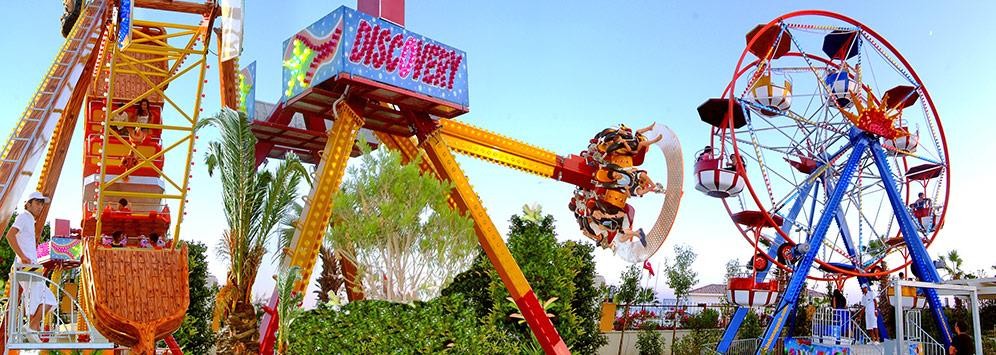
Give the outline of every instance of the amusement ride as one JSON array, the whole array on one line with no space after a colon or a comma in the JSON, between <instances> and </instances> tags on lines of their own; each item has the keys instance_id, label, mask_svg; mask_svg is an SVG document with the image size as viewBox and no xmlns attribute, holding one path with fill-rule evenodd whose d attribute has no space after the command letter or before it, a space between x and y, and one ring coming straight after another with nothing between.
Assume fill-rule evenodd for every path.
<instances>
[{"instance_id":1,"label":"amusement ride","mask_svg":"<svg viewBox=\"0 0 996 355\"><path fill-rule=\"evenodd\" d=\"M943 227L950 185L950 167L943 127L931 96L912 66L885 38L858 21L836 13L815 10L788 13L750 30L730 81L719 98L711 98L697 108L701 119L711 127L707 146L695 154L696 189L722 201L737 229L750 248L750 276L729 279L729 300L739 306L715 351L726 354L750 307L773 306L774 313L756 351L761 354L772 350L786 325L791 323L808 280L833 282L841 289L846 280L855 280L863 286L904 270L921 281L935 283L942 282L927 251ZM911 291L909 306L927 304L942 333L945 349L952 336L935 289ZM886 331L879 316L879 332Z\"/></svg>"},{"instance_id":2,"label":"amusement ride","mask_svg":"<svg viewBox=\"0 0 996 355\"><path fill-rule=\"evenodd\" d=\"M0 168L0 218L9 218L20 202L31 176L38 175L37 191L52 198L82 110L84 143L82 220L77 230L58 219L52 238L39 246L38 264L16 264L8 288L3 340L5 351L31 349L109 349L126 347L139 354L154 353L156 341L165 340L174 354L182 353L171 335L179 327L189 306L187 256L180 229L187 204L193 154L212 36L220 22L220 39L216 40L222 105L244 112L253 122L257 164L293 151L318 168L281 271L296 265L303 271L294 292L304 293L331 215L331 204L361 130L375 139L371 142L400 152L406 162L421 157L421 169L453 183L451 204L472 218L478 239L546 353L569 353L452 154L458 153L578 187L568 203L583 234L632 263L645 263L660 248L673 224L682 192L682 156L677 138L667 127L653 122L642 129L618 125L596 133L582 153L563 156L453 119L469 111L466 53L405 29L403 1L359 0L358 11L342 6L284 42L283 96L265 115L256 109L253 64L239 71L242 9L240 1L94 0L68 1L63 26L66 41L4 148ZM45 284L59 301L38 330L27 327L25 307L30 303L17 281ZM627 201L648 194L664 194L661 210L650 228L637 228L634 209ZM273 354L278 296L275 290L261 322L260 352ZM655 146L667 165L666 176L639 169ZM349 300L363 299L355 265L344 264ZM139 18L134 10L149 16L166 14L173 23ZM169 95L182 85L193 95ZM40 228L47 216L48 206L37 219ZM305 122L300 127L290 124L295 118ZM41 171L35 166L44 157Z\"/></svg>"}]
</instances>

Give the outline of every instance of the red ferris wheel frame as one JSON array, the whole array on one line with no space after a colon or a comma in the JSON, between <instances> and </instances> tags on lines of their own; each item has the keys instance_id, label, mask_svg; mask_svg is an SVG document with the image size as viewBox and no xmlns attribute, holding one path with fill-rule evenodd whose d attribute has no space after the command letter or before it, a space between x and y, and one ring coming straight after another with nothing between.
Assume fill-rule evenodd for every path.
<instances>
[{"instance_id":1,"label":"red ferris wheel frame","mask_svg":"<svg viewBox=\"0 0 996 355\"><path fill-rule=\"evenodd\" d=\"M730 128L737 98L734 92L736 81L751 68L756 67L763 59L756 60L744 66L744 62L749 50L766 31L788 19L805 16L820 16L839 20L859 28L876 40L896 57L916 82L921 84L917 90L922 96L933 117L933 123L936 124L940 139L941 148L945 158L942 162L946 173L945 191L942 211L936 224L936 228L925 243L927 247L933 243L945 220L950 193L950 163L945 133L935 105L923 82L904 56L887 40L869 27L845 15L825 10L801 10L782 15L765 24L747 43L739 58L731 80L724 91L723 97L728 99L726 123L720 128L713 127L712 140L720 132L729 129L734 151L739 151L735 130ZM870 277L879 277L907 267L912 261L906 257L904 263L894 268L875 272L859 272L860 268L853 270L843 269L819 259L814 260L824 269L849 277L857 276ZM734 224L745 239L753 245L755 252L765 256L767 260L782 269L791 270L790 268L769 255L752 241L747 230L735 223ZM756 206L763 206L748 176L744 174L741 176ZM830 61L824 58L796 52L792 52L785 55L805 56L832 65ZM777 225L769 212L763 210L764 224ZM782 228L774 228L788 243L795 243ZM732 217L733 213L728 201L724 199L723 205ZM837 278L825 278L809 276L809 278L817 280L833 280ZM909 188L906 188L906 198L909 199ZM902 163L908 168L905 156ZM903 182L908 186L910 181ZM878 261L884 259L883 255Z\"/></svg>"}]
</instances>

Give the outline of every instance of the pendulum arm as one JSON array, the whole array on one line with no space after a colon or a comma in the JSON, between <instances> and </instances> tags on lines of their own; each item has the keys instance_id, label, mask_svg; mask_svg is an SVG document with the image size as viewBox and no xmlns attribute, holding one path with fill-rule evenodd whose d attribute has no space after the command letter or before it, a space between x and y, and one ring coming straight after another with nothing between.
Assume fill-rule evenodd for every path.
<instances>
[{"instance_id":1,"label":"pendulum arm","mask_svg":"<svg viewBox=\"0 0 996 355\"><path fill-rule=\"evenodd\" d=\"M39 178L36 190L53 200L58 181L62 174L63 165L70 146L74 131L78 121L84 99L97 67L104 63L98 63L98 45L103 39L104 31L98 31L93 46L89 51L87 62L74 86L71 86L72 93L62 112L61 116L52 135ZM42 231L52 204L45 204L40 214L36 218L36 231Z\"/></svg>"},{"instance_id":2,"label":"pendulum arm","mask_svg":"<svg viewBox=\"0 0 996 355\"><path fill-rule=\"evenodd\" d=\"M813 263L819 248L811 246L796 266L788 285L776 309L773 317L761 340L761 343L757 350L757 354L762 354L771 351L780 335L789 315L794 309L804 286L809 270ZM820 245L826 235L834 215L833 211L840 203L850 183L850 179L859 165L860 160L868 145L867 138L860 134L855 134L852 152L841 173L841 180L830 195L824 210L810 239L810 245L815 246Z\"/></svg>"},{"instance_id":3,"label":"pendulum arm","mask_svg":"<svg viewBox=\"0 0 996 355\"><path fill-rule=\"evenodd\" d=\"M323 155L317 168L314 185L304 206L289 247L291 255L285 258L279 270L286 270L293 266L301 267L301 277L294 285L294 293L301 293L305 291L314 266L319 248L331 217L333 197L338 190L345 172L346 164L358 132L364 121L349 104L342 102L336 106L338 114L329 132ZM276 315L265 311L260 330L261 351L265 353L267 349L272 350L277 323ZM270 298L268 309L275 310L278 302L275 289L274 296Z\"/></svg>"},{"instance_id":4,"label":"pendulum arm","mask_svg":"<svg viewBox=\"0 0 996 355\"><path fill-rule=\"evenodd\" d=\"M474 220L475 231L482 246L527 322L533 333L547 354L568 354L569 350L545 313L538 300L484 208L453 156L449 147L438 130L438 125L428 117L417 117L416 126L419 130L420 146L425 152L428 159L435 167L441 178L448 180L454 185L454 196L459 207Z\"/></svg>"},{"instance_id":5,"label":"pendulum arm","mask_svg":"<svg viewBox=\"0 0 996 355\"><path fill-rule=\"evenodd\" d=\"M912 260L912 272L922 281L936 283L941 283L942 279L933 266L931 259L918 233L912 218L901 197L895 182L892 178L891 170L886 156L878 141L873 141L870 148L883 181L883 185L898 222L906 245ZM953 339L941 302L935 289L925 287L924 292L930 305L930 309L942 333L942 339L946 349L950 346Z\"/></svg>"},{"instance_id":6,"label":"pendulum arm","mask_svg":"<svg viewBox=\"0 0 996 355\"><path fill-rule=\"evenodd\" d=\"M716 351L720 353L726 353L729 347L735 339L740 327L751 307L738 306L717 347ZM781 231L788 234L793 226L813 187L814 179L807 179L800 188L793 204L781 227ZM767 255L773 259L777 256L777 250L786 241L781 233L776 233L775 239L767 251ZM763 269L756 272L755 278L755 282L763 282L773 263L768 263Z\"/></svg>"}]
</instances>

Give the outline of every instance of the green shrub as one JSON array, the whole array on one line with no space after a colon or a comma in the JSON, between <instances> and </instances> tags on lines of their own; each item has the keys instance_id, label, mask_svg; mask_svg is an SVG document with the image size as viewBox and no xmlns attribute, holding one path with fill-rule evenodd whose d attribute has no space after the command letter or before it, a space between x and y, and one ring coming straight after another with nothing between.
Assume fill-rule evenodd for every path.
<instances>
[{"instance_id":1,"label":"green shrub","mask_svg":"<svg viewBox=\"0 0 996 355\"><path fill-rule=\"evenodd\" d=\"M474 310L464 299L462 295L442 296L431 301L405 304L371 300L352 302L338 310L322 307L306 312L291 325L289 354L374 354L397 353L403 354L448 352L464 354L498 354L519 353L522 349L508 335L491 326L478 324Z\"/></svg>"},{"instance_id":2,"label":"green shrub","mask_svg":"<svg viewBox=\"0 0 996 355\"><path fill-rule=\"evenodd\" d=\"M718 311L714 309L706 309L682 321L682 327L685 328L696 330L710 329L718 327L719 315Z\"/></svg>"},{"instance_id":3,"label":"green shrub","mask_svg":"<svg viewBox=\"0 0 996 355\"><path fill-rule=\"evenodd\" d=\"M762 327L761 320L757 313L753 310L749 310L742 323L737 338L740 339L750 339L759 338L762 334L764 330Z\"/></svg>"},{"instance_id":4,"label":"green shrub","mask_svg":"<svg viewBox=\"0 0 996 355\"><path fill-rule=\"evenodd\" d=\"M656 329L656 323L645 322L638 335L638 339L636 345L640 355L659 355L664 354L664 340L662 335Z\"/></svg>"},{"instance_id":5,"label":"green shrub","mask_svg":"<svg viewBox=\"0 0 996 355\"><path fill-rule=\"evenodd\" d=\"M598 330L601 302L601 295L595 284L594 248L591 244L568 241L562 243L558 242L554 230L554 218L550 215L542 215L537 212L533 215L512 216L507 246L542 305L555 298L545 310L553 316L552 322L563 340L574 354L593 354L608 341ZM534 341L528 325L511 315L521 313L515 304L508 301L509 294L495 269L482 252L470 269L456 276L451 284L441 291L442 295L461 294L472 304L471 308L480 318L480 325L494 327L508 333L522 344L530 344Z\"/></svg>"},{"instance_id":6,"label":"green shrub","mask_svg":"<svg viewBox=\"0 0 996 355\"><path fill-rule=\"evenodd\" d=\"M720 339L722 334L722 330L712 329L706 329L702 330L693 330L688 334L680 338L675 341L672 349L674 354L679 355L699 355L703 347L707 344L717 343Z\"/></svg>"}]
</instances>

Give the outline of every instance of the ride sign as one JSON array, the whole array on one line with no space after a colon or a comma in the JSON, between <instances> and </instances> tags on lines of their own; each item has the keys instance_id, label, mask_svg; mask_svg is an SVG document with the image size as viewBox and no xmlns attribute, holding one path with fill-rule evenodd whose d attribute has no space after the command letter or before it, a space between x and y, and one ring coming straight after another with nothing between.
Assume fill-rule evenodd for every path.
<instances>
[{"instance_id":1,"label":"ride sign","mask_svg":"<svg viewBox=\"0 0 996 355\"><path fill-rule=\"evenodd\" d=\"M407 30L393 23L344 7L340 7L284 42L283 67L284 99L293 98L307 89L330 79L334 80L341 74L363 78L432 97L456 105L465 107L469 105L468 93L466 53Z\"/></svg>"}]
</instances>

